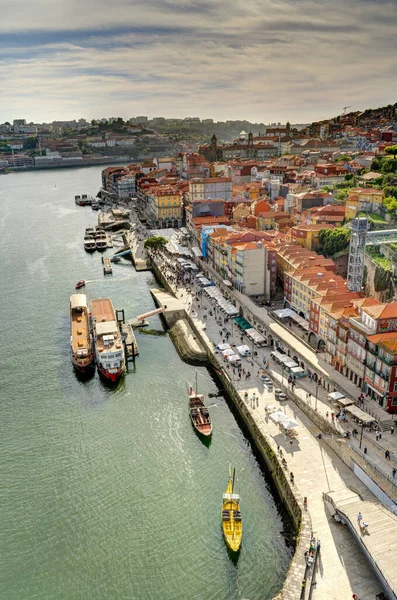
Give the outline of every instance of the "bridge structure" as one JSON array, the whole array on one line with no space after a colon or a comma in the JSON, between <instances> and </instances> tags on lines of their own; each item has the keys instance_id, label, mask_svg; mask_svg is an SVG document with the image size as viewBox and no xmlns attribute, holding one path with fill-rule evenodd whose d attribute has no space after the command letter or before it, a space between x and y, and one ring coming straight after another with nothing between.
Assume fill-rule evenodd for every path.
<instances>
[{"instance_id":1,"label":"bridge structure","mask_svg":"<svg viewBox=\"0 0 397 600\"><path fill-rule=\"evenodd\" d=\"M386 243L397 242L397 229L391 229L389 230L368 231L366 237L366 245L378 245L381 243Z\"/></svg>"},{"instance_id":2,"label":"bridge structure","mask_svg":"<svg viewBox=\"0 0 397 600\"><path fill-rule=\"evenodd\" d=\"M352 219L351 224L350 241L348 262L347 275L347 283L349 290L358 292L362 290L362 283L364 272L366 253L366 246L372 246L386 243L397 242L397 229L379 230L369 231L369 220L365 217L361 217Z\"/></svg>"}]
</instances>

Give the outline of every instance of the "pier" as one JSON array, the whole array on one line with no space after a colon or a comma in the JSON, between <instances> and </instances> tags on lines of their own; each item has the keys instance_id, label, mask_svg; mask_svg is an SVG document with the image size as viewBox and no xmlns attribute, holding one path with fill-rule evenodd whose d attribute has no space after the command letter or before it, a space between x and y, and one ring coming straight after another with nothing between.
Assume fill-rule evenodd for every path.
<instances>
[{"instance_id":1,"label":"pier","mask_svg":"<svg viewBox=\"0 0 397 600\"><path fill-rule=\"evenodd\" d=\"M103 266L103 270L105 275L110 274L112 274L112 267L111 262L109 257L104 257L102 258Z\"/></svg>"},{"instance_id":2,"label":"pier","mask_svg":"<svg viewBox=\"0 0 397 600\"><path fill-rule=\"evenodd\" d=\"M124 348L126 364L127 372L129 369L129 363L132 362L135 364L135 360L139 355L139 350L138 346L131 323L125 321L125 316L124 309L117 309L116 312L116 317L118 325L122 334L122 339Z\"/></svg>"}]
</instances>

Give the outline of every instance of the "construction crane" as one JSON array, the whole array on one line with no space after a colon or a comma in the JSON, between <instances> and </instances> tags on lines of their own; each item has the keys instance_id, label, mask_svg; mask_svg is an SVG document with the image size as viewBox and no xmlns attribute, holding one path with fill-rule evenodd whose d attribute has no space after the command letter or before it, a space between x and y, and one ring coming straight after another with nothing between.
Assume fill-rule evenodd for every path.
<instances>
[{"instance_id":1,"label":"construction crane","mask_svg":"<svg viewBox=\"0 0 397 600\"><path fill-rule=\"evenodd\" d=\"M347 109L351 107L352 106L347 106L343 107L343 113L341 114L346 115L346 113Z\"/></svg>"}]
</instances>

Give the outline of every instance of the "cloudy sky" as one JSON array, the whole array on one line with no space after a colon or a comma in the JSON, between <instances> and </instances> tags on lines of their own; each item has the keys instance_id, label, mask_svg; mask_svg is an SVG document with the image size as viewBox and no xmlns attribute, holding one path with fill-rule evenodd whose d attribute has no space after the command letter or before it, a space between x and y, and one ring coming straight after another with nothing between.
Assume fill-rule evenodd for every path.
<instances>
[{"instance_id":1,"label":"cloudy sky","mask_svg":"<svg viewBox=\"0 0 397 600\"><path fill-rule=\"evenodd\" d=\"M116 0L0 0L0 122L20 118L35 121L141 115L175 117L198 116L202 118L305 122L340 114L344 105L352 105L352 111L397 102L397 0Z\"/></svg>"}]
</instances>

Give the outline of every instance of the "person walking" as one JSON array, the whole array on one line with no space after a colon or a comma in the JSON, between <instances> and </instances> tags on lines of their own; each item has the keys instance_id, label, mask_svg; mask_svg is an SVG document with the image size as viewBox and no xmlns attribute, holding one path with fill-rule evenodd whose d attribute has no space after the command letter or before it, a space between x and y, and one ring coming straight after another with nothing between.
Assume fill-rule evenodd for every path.
<instances>
[{"instance_id":1,"label":"person walking","mask_svg":"<svg viewBox=\"0 0 397 600\"><path fill-rule=\"evenodd\" d=\"M390 431L392 436L394 433L394 426L391 426L391 430Z\"/></svg>"},{"instance_id":2,"label":"person walking","mask_svg":"<svg viewBox=\"0 0 397 600\"><path fill-rule=\"evenodd\" d=\"M361 527L361 522L363 518L362 514L363 513L359 512L357 518L358 523Z\"/></svg>"},{"instance_id":3,"label":"person walking","mask_svg":"<svg viewBox=\"0 0 397 600\"><path fill-rule=\"evenodd\" d=\"M377 442L379 439L379 433L380 432L376 431L376 436L375 434L376 440Z\"/></svg>"},{"instance_id":4,"label":"person walking","mask_svg":"<svg viewBox=\"0 0 397 600\"><path fill-rule=\"evenodd\" d=\"M385 452L385 459L391 460L390 459L390 452L391 451L387 450Z\"/></svg>"},{"instance_id":5,"label":"person walking","mask_svg":"<svg viewBox=\"0 0 397 600\"><path fill-rule=\"evenodd\" d=\"M392 477L395 478L397 470L395 469L397 468L393 468L392 473Z\"/></svg>"}]
</instances>

